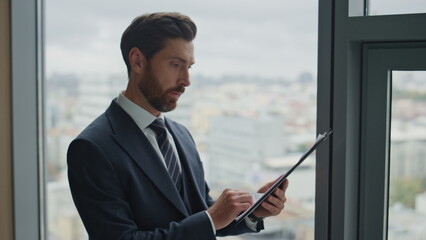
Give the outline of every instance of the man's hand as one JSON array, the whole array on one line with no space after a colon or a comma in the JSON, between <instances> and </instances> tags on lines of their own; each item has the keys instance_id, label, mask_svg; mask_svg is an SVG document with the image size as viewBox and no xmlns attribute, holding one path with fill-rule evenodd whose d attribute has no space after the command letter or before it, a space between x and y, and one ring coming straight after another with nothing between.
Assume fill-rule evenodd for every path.
<instances>
[{"instance_id":1,"label":"man's hand","mask_svg":"<svg viewBox=\"0 0 426 240\"><path fill-rule=\"evenodd\" d=\"M285 193L289 183L290 182L286 179L262 204L253 211L253 213L256 217L261 218L272 216L275 216L281 213L281 212L284 208L284 205L286 201ZM259 189L258 193L262 193L266 191L273 185L276 180L268 183L261 188Z\"/></svg>"},{"instance_id":2,"label":"man's hand","mask_svg":"<svg viewBox=\"0 0 426 240\"><path fill-rule=\"evenodd\" d=\"M207 211L211 217L214 223L216 230L222 229L228 225L242 212L246 210L253 204L253 200L251 194L247 192L243 192L238 190L225 189L216 201Z\"/></svg>"}]
</instances>

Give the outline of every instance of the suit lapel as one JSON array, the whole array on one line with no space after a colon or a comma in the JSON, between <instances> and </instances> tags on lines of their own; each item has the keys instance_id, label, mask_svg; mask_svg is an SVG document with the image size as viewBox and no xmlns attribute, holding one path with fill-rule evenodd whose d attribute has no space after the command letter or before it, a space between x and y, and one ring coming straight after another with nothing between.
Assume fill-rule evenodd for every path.
<instances>
[{"instance_id":1,"label":"suit lapel","mask_svg":"<svg viewBox=\"0 0 426 240\"><path fill-rule=\"evenodd\" d=\"M193 166L191 166L191 162L193 164L194 160L191 161L194 157L189 148L194 143L190 142L185 143L190 139L185 138L179 130L172 124L166 118L166 125L168 128L175 141L175 143L179 153L179 156L182 167L186 166L187 172L187 176L191 184L187 187L191 187L194 191L190 191L196 195L191 195L191 197L195 197L201 202L205 209L209 208L208 207L200 191L203 186L199 186L200 182L196 179ZM202 179L202 184L204 184L204 179Z\"/></svg>"},{"instance_id":2,"label":"suit lapel","mask_svg":"<svg viewBox=\"0 0 426 240\"><path fill-rule=\"evenodd\" d=\"M131 157L164 196L170 200L170 202L186 216L188 216L188 213L181 198L172 181L167 171L151 144L143 133L130 117L118 104L113 101L109 108L107 109L106 114L110 121L114 133L114 137L116 141Z\"/></svg>"}]
</instances>

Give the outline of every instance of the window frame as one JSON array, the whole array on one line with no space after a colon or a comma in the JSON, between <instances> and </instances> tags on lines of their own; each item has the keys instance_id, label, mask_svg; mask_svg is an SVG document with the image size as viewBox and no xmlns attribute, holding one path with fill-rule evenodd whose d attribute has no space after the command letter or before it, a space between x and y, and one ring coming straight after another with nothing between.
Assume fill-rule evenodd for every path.
<instances>
[{"instance_id":1,"label":"window frame","mask_svg":"<svg viewBox=\"0 0 426 240\"><path fill-rule=\"evenodd\" d=\"M362 81L363 54L362 49L363 43L375 43L404 42L409 45L415 41L426 41L426 30L421 28L426 22L426 14L416 14L373 16L365 16L367 3L363 0L319 0L318 82L317 107L317 131L320 132L330 127L335 131L327 147L323 147L317 151L316 194L315 239L330 239L334 240L347 239L362 239L360 233L360 218L359 213L361 202L358 194L364 190L364 185L360 185L360 172L361 146L365 141L361 139L362 111L361 105Z\"/></svg>"},{"instance_id":2,"label":"window frame","mask_svg":"<svg viewBox=\"0 0 426 240\"><path fill-rule=\"evenodd\" d=\"M364 44L363 48L364 62L366 62L364 69L363 90L362 115L363 117L361 133L362 142L361 149L361 181L365 183L365 187L362 188L360 194L361 203L360 208L360 225L361 239L387 239L388 231L389 183L391 134L392 71L408 70L412 71L419 70L426 70L426 43L420 43L398 44L393 43L387 44ZM383 229L382 233L377 229Z\"/></svg>"},{"instance_id":3,"label":"window frame","mask_svg":"<svg viewBox=\"0 0 426 240\"><path fill-rule=\"evenodd\" d=\"M43 65L43 39L42 30L43 4L42 0L23 0L21 1L10 1L11 23L11 67L12 123L13 189L13 205L14 239L18 240L45 239L44 177L43 152L43 125L41 120L43 115L42 103Z\"/></svg>"}]
</instances>

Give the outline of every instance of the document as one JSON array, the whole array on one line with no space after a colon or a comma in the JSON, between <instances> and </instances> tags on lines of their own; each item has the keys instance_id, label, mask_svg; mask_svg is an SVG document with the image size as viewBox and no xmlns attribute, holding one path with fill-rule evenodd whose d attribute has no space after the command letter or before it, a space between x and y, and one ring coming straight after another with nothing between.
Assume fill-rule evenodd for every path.
<instances>
[{"instance_id":1,"label":"document","mask_svg":"<svg viewBox=\"0 0 426 240\"><path fill-rule=\"evenodd\" d=\"M262 195L260 195L251 207L237 217L236 216L235 220L237 223L241 222L244 218L250 214L264 201L273 193L275 189L279 187L292 172L320 145L320 143L324 142L332 133L332 129L331 129L321 134L319 134L315 142L312 147L305 152L301 157L299 161L294 165L285 173L279 177L275 183L264 193L258 193Z\"/></svg>"}]
</instances>

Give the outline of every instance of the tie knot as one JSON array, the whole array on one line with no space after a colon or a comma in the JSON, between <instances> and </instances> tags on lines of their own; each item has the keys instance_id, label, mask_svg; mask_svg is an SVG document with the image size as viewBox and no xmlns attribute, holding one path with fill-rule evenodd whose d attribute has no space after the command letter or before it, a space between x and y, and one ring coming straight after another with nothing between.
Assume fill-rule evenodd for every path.
<instances>
[{"instance_id":1,"label":"tie knot","mask_svg":"<svg viewBox=\"0 0 426 240\"><path fill-rule=\"evenodd\" d=\"M165 133L166 131L166 127L164 122L163 119L159 118L156 119L156 120L149 125L149 129L150 128L159 136Z\"/></svg>"}]
</instances>

